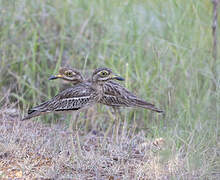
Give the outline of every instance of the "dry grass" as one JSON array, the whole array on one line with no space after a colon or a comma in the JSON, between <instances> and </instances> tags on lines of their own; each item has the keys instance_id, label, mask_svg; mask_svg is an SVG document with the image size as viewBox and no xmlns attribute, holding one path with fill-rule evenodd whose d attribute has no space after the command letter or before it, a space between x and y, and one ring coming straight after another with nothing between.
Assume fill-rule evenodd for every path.
<instances>
[{"instance_id":1,"label":"dry grass","mask_svg":"<svg viewBox=\"0 0 220 180\"><path fill-rule=\"evenodd\" d=\"M71 152L71 143L70 134L67 129L63 124L58 124L49 126L41 123L32 121L24 122L20 122L16 109L10 108L5 108L1 110L0 121L0 178L46 178L55 179L62 178L85 179L169 179L176 176L181 177L185 176L187 172L184 168L184 157L179 153L174 153L166 160L162 159L161 153L165 152L169 149L171 144L167 143L164 139L160 138L153 140L147 139L143 131L134 135L128 130L120 138L118 144L113 143L111 135L104 140L103 132L93 131L85 135L80 136L81 144L82 157L78 155L78 146L76 146L76 139L75 134L73 134L76 151L74 157Z\"/></svg>"},{"instance_id":2,"label":"dry grass","mask_svg":"<svg viewBox=\"0 0 220 180\"><path fill-rule=\"evenodd\" d=\"M172 0L167 1L157 0L142 1L138 0L112 1L105 1L95 0L91 1L75 0L68 1L52 0L22 0L12 1L0 0L0 42L0 144L0 166L1 170L0 177L10 177L10 174L17 177L49 177L53 178L70 177L74 179L92 176L97 179L113 179L121 176L125 179L170 179L220 179L220 133L219 129L220 105L220 64L218 60L214 66L212 55L212 1L202 1L188 0L184 1ZM83 157L72 156L70 135L66 127L72 116L54 115L48 115L39 118L41 123L36 123L36 119L23 123L18 122L17 108L24 116L28 109L54 96L62 89L61 81L53 82L47 82L50 76L57 73L60 66L69 66L78 69L86 70L104 66L111 68L126 79L124 86L139 96L166 111L166 116L162 117L143 109L137 110L131 109L123 111L121 121L127 122L127 128L122 131L117 146L112 141L112 131L109 132L107 140L102 140L111 118L105 107L99 107L89 111L86 115L82 113L79 120L80 137ZM211 70L216 67L216 76ZM216 82L216 91L211 87ZM77 137L73 133L74 145ZM159 144L165 142L164 146L158 148ZM217 31L217 37L220 37L220 31ZM2 106L8 104L8 108Z\"/></svg>"}]
</instances>

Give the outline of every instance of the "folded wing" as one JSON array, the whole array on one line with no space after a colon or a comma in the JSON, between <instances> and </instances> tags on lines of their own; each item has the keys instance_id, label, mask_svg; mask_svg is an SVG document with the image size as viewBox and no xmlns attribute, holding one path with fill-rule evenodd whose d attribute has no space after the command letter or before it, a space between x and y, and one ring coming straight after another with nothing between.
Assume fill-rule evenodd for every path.
<instances>
[{"instance_id":1,"label":"folded wing","mask_svg":"<svg viewBox=\"0 0 220 180\"><path fill-rule=\"evenodd\" d=\"M155 105L151 103L149 103L139 98L135 95L119 84L113 81L111 81L104 84L104 94L103 98L99 101L100 103L115 107L122 107L120 106L129 107L140 107L152 110L160 113L163 112L163 111L155 107Z\"/></svg>"},{"instance_id":2,"label":"folded wing","mask_svg":"<svg viewBox=\"0 0 220 180\"><path fill-rule=\"evenodd\" d=\"M67 89L61 92L53 98L52 99L32 108L28 110L28 115L21 120L26 120L43 114L46 113L64 111L73 111L81 109L93 103L94 103L93 95L95 92L89 85L82 83Z\"/></svg>"}]
</instances>

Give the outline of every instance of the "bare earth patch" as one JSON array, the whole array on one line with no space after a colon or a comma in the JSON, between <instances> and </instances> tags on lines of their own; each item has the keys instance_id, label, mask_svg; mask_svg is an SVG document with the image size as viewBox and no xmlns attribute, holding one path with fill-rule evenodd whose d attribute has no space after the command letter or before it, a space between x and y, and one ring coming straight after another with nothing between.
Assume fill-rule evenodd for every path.
<instances>
[{"instance_id":1,"label":"bare earth patch","mask_svg":"<svg viewBox=\"0 0 220 180\"><path fill-rule=\"evenodd\" d=\"M70 134L67 127L61 124L51 125L51 126L30 120L32 121L20 122L15 110L14 114L6 110L1 110L0 119L0 178L39 178L60 179L64 178L79 179L167 179L177 176L182 178L186 173L183 167L185 161L177 154L173 154L169 159L163 160L159 154L169 148L166 142L162 137L154 140L148 140L142 132L132 136L127 131L124 136L120 136L117 144L113 142L112 136L104 139L103 132L93 131L85 135L80 134L81 152L81 156L76 141L76 133L72 134L76 152L72 153Z\"/></svg>"}]
</instances>

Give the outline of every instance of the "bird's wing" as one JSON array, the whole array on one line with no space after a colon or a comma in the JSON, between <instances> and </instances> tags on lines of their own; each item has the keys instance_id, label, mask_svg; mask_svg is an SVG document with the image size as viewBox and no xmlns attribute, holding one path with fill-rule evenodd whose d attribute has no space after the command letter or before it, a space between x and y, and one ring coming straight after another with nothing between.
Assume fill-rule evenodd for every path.
<instances>
[{"instance_id":1,"label":"bird's wing","mask_svg":"<svg viewBox=\"0 0 220 180\"><path fill-rule=\"evenodd\" d=\"M50 100L43 103L30 109L28 112L28 116L23 119L23 120L32 118L33 117L41 115L43 113L47 113L57 111L61 111L78 110L89 105L93 103L94 98L93 97L94 91L89 85L81 83L81 84L75 86L67 89L61 92L54 97Z\"/></svg>"},{"instance_id":2,"label":"bird's wing","mask_svg":"<svg viewBox=\"0 0 220 180\"><path fill-rule=\"evenodd\" d=\"M123 104L130 104L130 106L133 106L135 102L143 105L149 105L154 106L154 105L143 100L139 98L134 94L121 85L117 83L114 81L109 81L104 84L104 96L112 99L112 100L115 99L116 103L118 100L120 104L120 102Z\"/></svg>"},{"instance_id":3,"label":"bird's wing","mask_svg":"<svg viewBox=\"0 0 220 180\"><path fill-rule=\"evenodd\" d=\"M154 104L147 102L139 98L135 95L119 84L113 81L109 81L104 84L104 96L101 98L99 102L106 105L120 107L120 106L135 107L140 107L153 110L154 111L158 112L162 112L162 111L156 108Z\"/></svg>"},{"instance_id":4,"label":"bird's wing","mask_svg":"<svg viewBox=\"0 0 220 180\"><path fill-rule=\"evenodd\" d=\"M50 100L40 105L33 108L31 109L33 110L48 111L60 111L77 110L89 104L92 99L91 98L91 94L93 93L93 89L89 88L91 87L84 84L80 84L73 87L67 89L61 92L53 98Z\"/></svg>"},{"instance_id":5,"label":"bird's wing","mask_svg":"<svg viewBox=\"0 0 220 180\"><path fill-rule=\"evenodd\" d=\"M114 96L120 97L125 95L136 96L130 92L125 88L118 83L117 83L114 81L109 81L105 83L103 87L104 89L104 93L105 95Z\"/></svg>"}]
</instances>

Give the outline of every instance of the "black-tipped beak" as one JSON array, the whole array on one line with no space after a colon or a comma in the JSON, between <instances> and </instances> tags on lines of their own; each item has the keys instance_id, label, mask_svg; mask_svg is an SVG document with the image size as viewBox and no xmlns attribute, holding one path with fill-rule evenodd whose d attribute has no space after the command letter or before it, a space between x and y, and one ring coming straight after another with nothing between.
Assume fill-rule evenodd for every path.
<instances>
[{"instance_id":1,"label":"black-tipped beak","mask_svg":"<svg viewBox=\"0 0 220 180\"><path fill-rule=\"evenodd\" d=\"M112 79L115 79L121 81L122 81L126 80L118 75L114 75L116 74L112 75Z\"/></svg>"},{"instance_id":2,"label":"black-tipped beak","mask_svg":"<svg viewBox=\"0 0 220 180\"><path fill-rule=\"evenodd\" d=\"M54 80L62 77L62 75L54 75L56 76L52 75L48 80Z\"/></svg>"},{"instance_id":3,"label":"black-tipped beak","mask_svg":"<svg viewBox=\"0 0 220 180\"><path fill-rule=\"evenodd\" d=\"M119 76L116 76L115 79L120 81L124 81L125 79Z\"/></svg>"},{"instance_id":4,"label":"black-tipped beak","mask_svg":"<svg viewBox=\"0 0 220 180\"><path fill-rule=\"evenodd\" d=\"M51 76L48 80L52 80L57 79L59 78L55 76Z\"/></svg>"}]
</instances>

